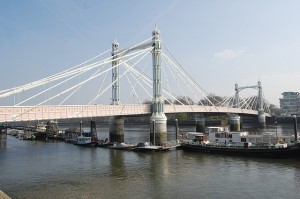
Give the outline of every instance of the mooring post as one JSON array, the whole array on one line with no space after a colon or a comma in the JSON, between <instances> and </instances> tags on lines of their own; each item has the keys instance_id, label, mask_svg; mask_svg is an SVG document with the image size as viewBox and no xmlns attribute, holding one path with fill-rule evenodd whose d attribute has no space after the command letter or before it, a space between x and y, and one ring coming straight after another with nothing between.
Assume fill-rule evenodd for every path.
<instances>
[{"instance_id":1,"label":"mooring post","mask_svg":"<svg viewBox=\"0 0 300 199\"><path fill-rule=\"evenodd\" d=\"M176 133L176 142L178 139L178 129L179 131L178 123L178 119L175 119L176 127L175 125L176 131L175 129Z\"/></svg>"},{"instance_id":2,"label":"mooring post","mask_svg":"<svg viewBox=\"0 0 300 199\"><path fill-rule=\"evenodd\" d=\"M296 115L292 116L294 117L294 130L295 142L299 141L298 140L297 126L297 116Z\"/></svg>"},{"instance_id":3,"label":"mooring post","mask_svg":"<svg viewBox=\"0 0 300 199\"><path fill-rule=\"evenodd\" d=\"M153 145L155 146L156 145L155 140L155 120L153 118Z\"/></svg>"}]
</instances>

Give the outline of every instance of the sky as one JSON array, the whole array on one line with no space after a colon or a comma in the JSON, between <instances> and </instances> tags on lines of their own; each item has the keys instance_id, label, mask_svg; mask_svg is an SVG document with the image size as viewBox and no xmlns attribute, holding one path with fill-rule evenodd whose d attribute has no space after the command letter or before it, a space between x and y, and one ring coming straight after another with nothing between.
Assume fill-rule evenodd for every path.
<instances>
[{"instance_id":1,"label":"sky","mask_svg":"<svg viewBox=\"0 0 300 199\"><path fill-rule=\"evenodd\" d=\"M141 1L137 0L117 0L113 1L95 0L84 1L78 0L14 0L0 0L0 55L1 79L0 90L20 85L37 80L67 69L111 48L111 44L116 37L121 47L129 47L150 37L155 24L159 27L162 39L191 77L208 92L223 96L228 96L234 94L234 84L241 86L248 86L257 85L257 80L261 81L265 98L272 104L279 106L279 99L285 91L300 92L300 1L294 0L162 0Z\"/></svg>"}]
</instances>

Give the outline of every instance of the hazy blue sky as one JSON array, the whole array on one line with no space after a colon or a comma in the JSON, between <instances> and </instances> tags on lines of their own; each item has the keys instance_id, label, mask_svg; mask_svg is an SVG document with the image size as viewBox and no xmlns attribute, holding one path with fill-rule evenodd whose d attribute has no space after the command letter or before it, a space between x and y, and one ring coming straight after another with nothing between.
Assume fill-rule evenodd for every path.
<instances>
[{"instance_id":1,"label":"hazy blue sky","mask_svg":"<svg viewBox=\"0 0 300 199\"><path fill-rule=\"evenodd\" d=\"M236 81L240 86L254 85L261 80L265 95L269 102L278 105L282 91L295 91L300 92L300 0L183 0L179 1L167 0L121 0L111 1L91 0L87 1L75 0L0 0L0 41L1 79L0 90L30 82L61 71L80 63L110 48L116 34L121 47L128 47L150 37L153 28L156 21L161 32L162 39L192 77L206 90L217 95L226 96L233 94Z\"/></svg>"}]
</instances>

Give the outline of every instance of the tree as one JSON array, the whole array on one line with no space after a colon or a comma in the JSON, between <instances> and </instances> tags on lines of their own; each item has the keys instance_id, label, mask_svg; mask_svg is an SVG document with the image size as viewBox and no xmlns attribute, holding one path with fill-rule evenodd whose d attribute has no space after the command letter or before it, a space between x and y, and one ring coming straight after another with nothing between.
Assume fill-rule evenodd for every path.
<instances>
[{"instance_id":1,"label":"tree","mask_svg":"<svg viewBox=\"0 0 300 199\"><path fill-rule=\"evenodd\" d=\"M190 97L186 96L180 96L176 98L178 99L174 101L174 104L178 104L177 105L181 104L188 105L192 105L195 103L193 101Z\"/></svg>"},{"instance_id":2,"label":"tree","mask_svg":"<svg viewBox=\"0 0 300 199\"><path fill-rule=\"evenodd\" d=\"M213 104L217 106L223 101L224 97L218 96L214 94L210 94L210 95L206 97L208 98L204 98L199 101L198 104L199 105L211 106Z\"/></svg>"},{"instance_id":3,"label":"tree","mask_svg":"<svg viewBox=\"0 0 300 199\"><path fill-rule=\"evenodd\" d=\"M282 110L275 105L274 104L270 104L269 108L270 110L272 115L274 115L279 116L282 112Z\"/></svg>"},{"instance_id":4,"label":"tree","mask_svg":"<svg viewBox=\"0 0 300 199\"><path fill-rule=\"evenodd\" d=\"M170 99L166 99L165 101L164 99L164 104L171 104L172 102L172 100Z\"/></svg>"},{"instance_id":5,"label":"tree","mask_svg":"<svg viewBox=\"0 0 300 199\"><path fill-rule=\"evenodd\" d=\"M152 101L150 100L146 100L142 103L145 104L152 104Z\"/></svg>"}]
</instances>

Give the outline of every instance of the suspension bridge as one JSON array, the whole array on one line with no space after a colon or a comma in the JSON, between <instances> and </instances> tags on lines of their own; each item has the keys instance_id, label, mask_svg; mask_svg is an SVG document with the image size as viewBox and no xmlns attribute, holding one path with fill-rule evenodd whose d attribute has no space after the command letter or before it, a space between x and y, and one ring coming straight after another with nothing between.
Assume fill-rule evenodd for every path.
<instances>
[{"instance_id":1,"label":"suspension bridge","mask_svg":"<svg viewBox=\"0 0 300 199\"><path fill-rule=\"evenodd\" d=\"M223 113L257 115L261 123L265 123L265 117L270 115L267 103L263 96L262 86L260 81L254 86L239 87L236 83L233 94L220 99L203 89L184 69L160 37L160 31L155 27L151 37L137 44L125 49L121 49L116 39L112 44L111 48L84 62L69 69L39 80L15 87L0 91L0 122L44 120L108 116L112 117L110 132L117 138L122 138L122 126L124 122L122 118L132 115L150 115L149 122L155 124L150 126L150 136L152 140L154 130L158 137L157 142L166 140L166 118L165 113L191 112L196 113ZM253 89L257 91L255 95L248 97L242 97L240 92L245 89Z\"/></svg>"}]
</instances>

